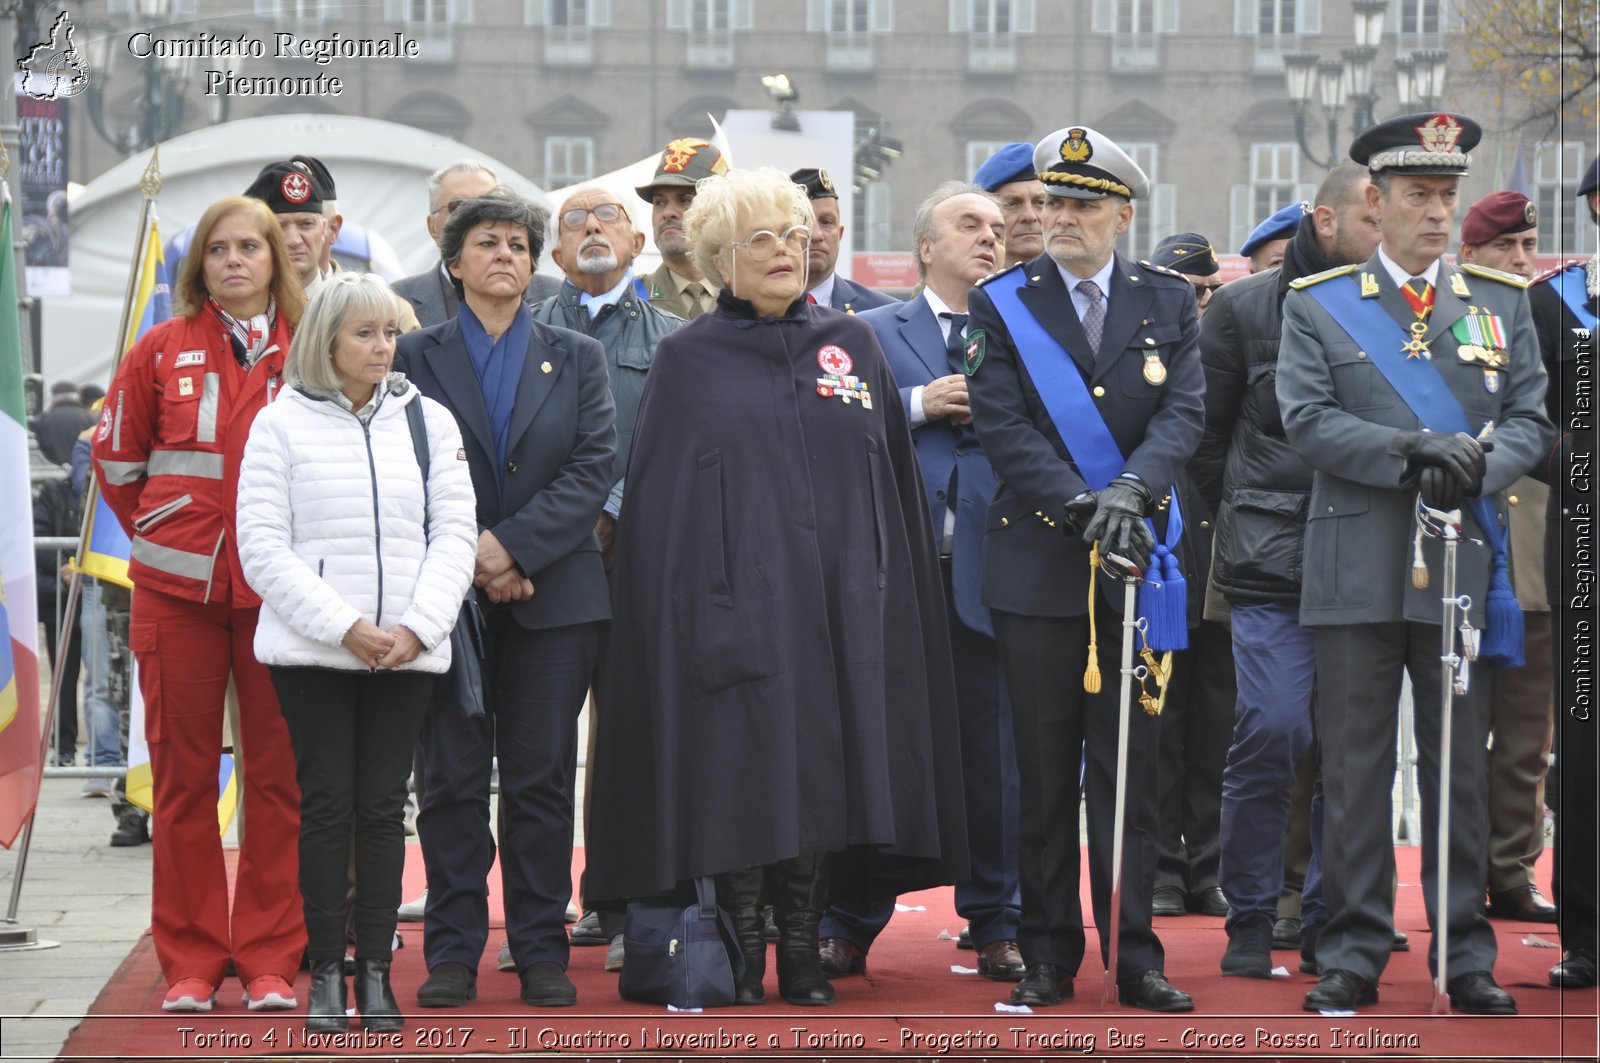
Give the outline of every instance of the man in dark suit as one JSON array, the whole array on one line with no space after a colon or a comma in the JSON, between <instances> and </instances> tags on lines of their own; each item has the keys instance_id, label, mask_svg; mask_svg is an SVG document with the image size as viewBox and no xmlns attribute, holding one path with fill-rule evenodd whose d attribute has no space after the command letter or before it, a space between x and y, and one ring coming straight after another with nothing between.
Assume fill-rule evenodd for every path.
<instances>
[{"instance_id":1,"label":"man in dark suit","mask_svg":"<svg viewBox=\"0 0 1600 1063\"><path fill-rule=\"evenodd\" d=\"M1286 438L1314 473L1305 538L1299 623L1314 628L1317 686L1315 720L1324 787L1323 864L1327 921L1315 944L1321 979L1303 1001L1306 1011L1349 1010L1372 1003L1392 948L1394 863L1391 810L1398 705L1403 672L1411 676L1426 839L1438 825L1444 693L1441 672L1443 549L1440 538L1424 537L1419 504L1444 513L1460 510L1455 592L1471 597L1465 619L1483 632L1480 668L1520 657L1521 622L1504 564L1505 492L1544 452L1554 432L1543 408L1546 383L1522 279L1477 266L1444 264L1460 184L1481 131L1469 117L1424 113L1399 116L1362 132L1349 154L1372 172L1366 200L1379 219L1382 240L1371 260L1295 280L1285 301L1276 386ZM1476 1014L1516 1014L1516 1003L1493 979L1496 937L1485 915L1487 684L1479 680L1452 696L1447 910L1437 911L1438 851L1431 840L1422 850L1422 882L1431 926L1449 926L1445 988L1454 1007ZM1430 969L1438 970L1437 932L1430 941ZM1479 443L1492 423L1492 451Z\"/></svg>"},{"instance_id":2,"label":"man in dark suit","mask_svg":"<svg viewBox=\"0 0 1600 1063\"><path fill-rule=\"evenodd\" d=\"M1074 125L1049 135L1035 147L1034 168L1046 187L1046 255L1003 272L973 290L965 360L975 426L1002 486L988 510L982 595L992 614L1012 706L1021 788L1021 949L1028 973L1011 995L1013 1004L1053 1005L1070 995L1086 942L1079 898L1079 763L1085 763L1091 892L1103 959L1108 964L1110 919L1120 920L1119 952L1114 972L1122 1002L1157 1011L1191 1011L1191 998L1165 980L1162 947L1151 929L1151 893L1156 857L1153 803L1135 798L1154 791L1159 718L1118 703L1122 592L1109 581L1091 598L1090 542L1144 567L1156 547L1145 517L1158 514L1202 434L1202 384L1194 294L1186 279L1127 260L1115 253L1115 240L1131 224L1135 200L1148 196L1149 179L1115 143L1092 129ZM1120 912L1110 912L1119 712L1129 712L1128 808ZM1090 665L1106 677L1103 686L1084 681Z\"/></svg>"},{"instance_id":3,"label":"man in dark suit","mask_svg":"<svg viewBox=\"0 0 1600 1063\"><path fill-rule=\"evenodd\" d=\"M837 275L835 271L847 230L841 220L837 192L827 171L820 168L801 168L790 175L793 181L805 188L816 217L808 252L807 267L807 299L809 303L828 306L851 314L896 302L890 297Z\"/></svg>"},{"instance_id":4,"label":"man in dark suit","mask_svg":"<svg viewBox=\"0 0 1600 1063\"><path fill-rule=\"evenodd\" d=\"M1600 255L1590 255L1538 279L1528 293L1548 380L1547 411L1563 435L1534 472L1551 485L1546 540L1546 577L1557 632L1571 632L1574 618L1592 615L1592 576L1587 576L1583 547L1591 525L1573 514L1593 513L1597 493L1591 464L1597 441L1590 393L1579 384L1593 377L1596 319L1600 309ZM1597 923L1597 887L1600 883L1596 817L1597 767L1597 724L1591 702L1581 697L1584 678L1576 663L1576 644L1561 636L1553 640L1557 714L1553 782L1556 822L1554 890L1564 959L1548 972L1550 986L1579 990L1596 985L1600 930ZM1593 219L1600 220L1600 158L1592 161L1577 189Z\"/></svg>"},{"instance_id":5,"label":"man in dark suit","mask_svg":"<svg viewBox=\"0 0 1600 1063\"><path fill-rule=\"evenodd\" d=\"M463 159L444 167L430 175L427 182L429 207L426 223L430 236L438 245L445 224L455 207L464 200L487 194L498 184L494 170L475 159ZM441 261L428 271L395 281L392 289L411 305L421 326L425 328L453 318L459 306L459 297L445 264ZM559 292L561 284L559 280L537 274L532 277L525 299L532 306Z\"/></svg>"},{"instance_id":6,"label":"man in dark suit","mask_svg":"<svg viewBox=\"0 0 1600 1063\"><path fill-rule=\"evenodd\" d=\"M1018 886L1018 787L1011 724L989 612L980 597L984 519L997 482L971 426L965 368L967 297L974 284L993 271L1002 254L1003 219L994 198L975 185L949 181L935 190L918 208L912 234L924 287L916 299L866 312L861 318L871 324L893 372L912 430L939 547L949 619L961 738L970 877L956 885L956 909L968 922L981 976L1012 982L1023 977L1023 961L1015 941L1020 913ZM821 926L821 963L830 978L864 971L866 953L893 913L894 896L865 890L865 884L836 873L830 888L830 907Z\"/></svg>"},{"instance_id":7,"label":"man in dark suit","mask_svg":"<svg viewBox=\"0 0 1600 1063\"><path fill-rule=\"evenodd\" d=\"M576 728L610 611L607 582L594 529L610 486L617 435L604 351L597 340L535 321L522 296L541 247L547 220L544 212L503 189L459 205L444 230L440 253L464 289L456 318L402 337L395 361L423 393L448 407L462 428L463 458L471 469L481 530L474 582L484 606L486 655L483 672L488 715L474 718L428 717L423 732L427 797L417 820L430 885L425 914L424 949L430 976L417 993L424 1007L459 1007L476 996L476 971L488 934L488 876L496 850L489 826L490 765L498 753L503 811L500 854L510 959L522 982L521 1000L532 1006L571 1005L577 994L565 971L570 951L562 915L570 897Z\"/></svg>"}]
</instances>

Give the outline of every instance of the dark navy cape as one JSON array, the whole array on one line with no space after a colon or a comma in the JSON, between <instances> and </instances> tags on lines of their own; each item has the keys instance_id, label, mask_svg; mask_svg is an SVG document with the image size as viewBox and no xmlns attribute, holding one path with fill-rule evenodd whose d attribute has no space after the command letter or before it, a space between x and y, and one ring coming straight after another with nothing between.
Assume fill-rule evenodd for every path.
<instances>
[{"instance_id":1,"label":"dark navy cape","mask_svg":"<svg viewBox=\"0 0 1600 1063\"><path fill-rule=\"evenodd\" d=\"M723 291L717 308L660 340L641 402L611 569L615 618L597 692L598 724L587 857L587 892L591 899L650 895L692 877L774 862L810 851L840 851L888 888L905 890L952 882L967 872L959 739L943 589L917 462L897 387L870 326L848 315L797 301L783 318L757 318L751 306Z\"/></svg>"}]
</instances>

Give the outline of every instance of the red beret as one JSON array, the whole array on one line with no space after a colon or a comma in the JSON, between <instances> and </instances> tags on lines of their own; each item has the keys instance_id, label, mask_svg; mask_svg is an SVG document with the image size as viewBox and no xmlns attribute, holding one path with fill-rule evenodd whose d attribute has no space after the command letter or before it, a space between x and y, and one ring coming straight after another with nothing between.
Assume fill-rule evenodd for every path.
<instances>
[{"instance_id":1,"label":"red beret","mask_svg":"<svg viewBox=\"0 0 1600 1063\"><path fill-rule=\"evenodd\" d=\"M1522 232L1535 228L1537 223L1537 208L1524 194L1508 189L1489 194L1472 205L1461 224L1461 243L1471 245L1481 245L1503 234Z\"/></svg>"}]
</instances>

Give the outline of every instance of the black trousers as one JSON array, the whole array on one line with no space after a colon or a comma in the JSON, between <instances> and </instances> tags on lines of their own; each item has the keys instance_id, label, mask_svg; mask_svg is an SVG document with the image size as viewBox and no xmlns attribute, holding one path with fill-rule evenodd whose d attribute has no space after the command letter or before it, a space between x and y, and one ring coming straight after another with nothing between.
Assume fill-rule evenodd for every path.
<instances>
[{"instance_id":1,"label":"black trousers","mask_svg":"<svg viewBox=\"0 0 1600 1063\"><path fill-rule=\"evenodd\" d=\"M1097 601L1098 661L1103 687L1098 695L1084 692L1083 676L1087 659L1088 617L1044 618L992 612L1010 695L1021 791L1020 840L1021 924L1016 938L1027 964L1054 963L1075 974L1087 944L1080 901L1079 768L1083 764L1092 906L1104 963L1108 953L1120 681L1121 617ZM1136 704L1131 708L1117 977L1124 979L1164 967L1164 952L1151 927L1151 893L1156 861L1154 801L1143 796L1155 793L1160 718L1146 715Z\"/></svg>"},{"instance_id":2,"label":"black trousers","mask_svg":"<svg viewBox=\"0 0 1600 1063\"><path fill-rule=\"evenodd\" d=\"M404 805L412 751L437 677L421 672L372 672L311 668L271 667L271 675L294 747L301 798L299 881L308 935L308 954L313 961L340 958L345 953L349 878L353 836L355 891L352 915L357 957L382 959L389 956L401 897L404 860Z\"/></svg>"},{"instance_id":3,"label":"black trousers","mask_svg":"<svg viewBox=\"0 0 1600 1063\"><path fill-rule=\"evenodd\" d=\"M534 630L519 627L508 608L492 607L485 612L488 650L484 673L489 715L472 719L428 717L424 729L427 798L417 821L430 886L424 921L424 954L429 971L448 961L476 969L488 937L488 877L497 848L488 823L491 759L498 755L502 812L499 847L507 937L519 972L546 961L566 967L570 948L563 917L572 892L571 864L574 826L573 778L578 720L592 678L603 625L597 622Z\"/></svg>"}]
</instances>

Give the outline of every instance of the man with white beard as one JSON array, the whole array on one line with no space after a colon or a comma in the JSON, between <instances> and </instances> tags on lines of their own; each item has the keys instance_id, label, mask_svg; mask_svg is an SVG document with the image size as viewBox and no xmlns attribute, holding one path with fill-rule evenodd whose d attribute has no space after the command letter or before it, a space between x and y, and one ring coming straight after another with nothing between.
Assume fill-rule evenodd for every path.
<instances>
[{"instance_id":1,"label":"man with white beard","mask_svg":"<svg viewBox=\"0 0 1600 1063\"><path fill-rule=\"evenodd\" d=\"M631 264L644 246L644 235L633 226L627 207L603 189L587 188L574 191L555 214L556 242L549 253L567 277L557 294L533 307L534 320L578 331L599 341L606 351L610 388L616 411L617 448L610 495L595 529L608 570L636 416L648 371L658 340L685 323L681 318L639 297ZM619 969L622 962L622 911L589 911L578 928L591 929L597 915L600 935L573 933L573 944L588 944L595 936L609 945L606 969ZM594 763L595 712L591 710L587 763Z\"/></svg>"}]
</instances>

